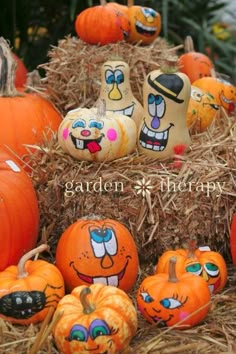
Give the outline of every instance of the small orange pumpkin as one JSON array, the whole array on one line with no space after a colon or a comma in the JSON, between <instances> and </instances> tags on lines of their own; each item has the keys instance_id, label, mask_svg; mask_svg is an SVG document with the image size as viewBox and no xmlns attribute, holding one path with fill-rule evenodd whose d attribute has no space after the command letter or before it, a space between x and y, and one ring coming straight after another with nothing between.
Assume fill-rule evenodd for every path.
<instances>
[{"instance_id":1,"label":"small orange pumpkin","mask_svg":"<svg viewBox=\"0 0 236 354\"><path fill-rule=\"evenodd\" d=\"M218 117L219 113L219 106L214 98L211 94L191 85L191 95L187 111L187 125L191 130L192 133L197 133L206 131L210 127L214 120Z\"/></svg>"},{"instance_id":2,"label":"small orange pumpkin","mask_svg":"<svg viewBox=\"0 0 236 354\"><path fill-rule=\"evenodd\" d=\"M136 246L132 236L127 228L117 221L99 216L92 216L79 219L67 228L59 239L56 251L56 265L61 271L65 280L67 290L70 291L75 287L81 285L90 285L94 283L102 283L106 285L113 285L127 292L131 289L135 282L138 272L138 256Z\"/></svg>"},{"instance_id":3,"label":"small orange pumpkin","mask_svg":"<svg viewBox=\"0 0 236 354\"><path fill-rule=\"evenodd\" d=\"M18 87L24 87L24 86L26 83L27 79L27 75L28 71L24 63L16 54L12 52L13 58L16 60L17 64L16 72L15 77L15 86Z\"/></svg>"},{"instance_id":4,"label":"small orange pumpkin","mask_svg":"<svg viewBox=\"0 0 236 354\"><path fill-rule=\"evenodd\" d=\"M84 10L80 13L78 15L75 22L75 30L79 38L85 42L91 44L96 44L105 45L111 43L115 43L124 40L128 34L130 30L130 25L128 17L119 7L118 5L116 6L107 4L106 0L100 0L100 5L93 6Z\"/></svg>"},{"instance_id":5,"label":"small orange pumpkin","mask_svg":"<svg viewBox=\"0 0 236 354\"><path fill-rule=\"evenodd\" d=\"M202 278L186 272L177 277L175 271L176 257L170 257L168 265L168 273L161 273L146 277L141 284L138 290L137 297L137 304L141 313L149 323L157 323L166 326L174 326L179 329L184 329L192 327L202 321L208 313L210 306L210 293L206 283Z\"/></svg>"},{"instance_id":6,"label":"small orange pumpkin","mask_svg":"<svg viewBox=\"0 0 236 354\"><path fill-rule=\"evenodd\" d=\"M69 294L65 296L59 301L55 315L59 315L60 319L53 329L53 336L57 347L62 354L70 354L77 353L81 354L94 353L104 353L115 354L120 353L128 347L129 343L137 331L137 311L126 293L120 289L110 286L106 286L102 284L94 284L89 287L82 285L77 287Z\"/></svg>"},{"instance_id":7,"label":"small orange pumpkin","mask_svg":"<svg viewBox=\"0 0 236 354\"><path fill-rule=\"evenodd\" d=\"M8 266L17 264L21 256L26 252L32 249L36 244L38 236L39 224L39 212L38 203L34 187L30 178L19 164L12 158L10 154L0 150L0 229L0 271L3 271Z\"/></svg>"},{"instance_id":8,"label":"small orange pumpkin","mask_svg":"<svg viewBox=\"0 0 236 354\"><path fill-rule=\"evenodd\" d=\"M214 68L213 62L211 60L208 56L200 52L196 52L194 49L193 42L191 36L187 36L185 42L185 53L181 55L179 59L179 63L180 67L179 70L184 73L189 77L191 83L192 83L198 79L204 77L209 77L212 75L212 71Z\"/></svg>"},{"instance_id":9,"label":"small orange pumpkin","mask_svg":"<svg viewBox=\"0 0 236 354\"><path fill-rule=\"evenodd\" d=\"M209 289L211 293L217 293L221 291L224 287L227 281L227 267L224 258L220 254L220 253L209 250L202 250L196 248L196 240L189 241L189 247L186 249L169 250L164 252L159 259L157 263L156 269L156 273L162 273L168 272L169 261L172 256L176 256L177 260L176 267L176 272L178 276L186 272L190 272L203 278L207 282Z\"/></svg>"},{"instance_id":10,"label":"small orange pumpkin","mask_svg":"<svg viewBox=\"0 0 236 354\"><path fill-rule=\"evenodd\" d=\"M39 322L43 320L48 312L50 307L56 308L58 302L64 295L64 280L59 270L52 264L43 260L31 260L29 259L38 253L45 251L48 247L47 245L43 244L27 253L21 258L17 266L10 266L0 273L0 317L12 323L17 324L26 325Z\"/></svg>"},{"instance_id":11,"label":"small orange pumpkin","mask_svg":"<svg viewBox=\"0 0 236 354\"><path fill-rule=\"evenodd\" d=\"M234 213L232 218L230 234L230 246L231 254L234 266L235 264L236 266L236 213Z\"/></svg>"}]
</instances>

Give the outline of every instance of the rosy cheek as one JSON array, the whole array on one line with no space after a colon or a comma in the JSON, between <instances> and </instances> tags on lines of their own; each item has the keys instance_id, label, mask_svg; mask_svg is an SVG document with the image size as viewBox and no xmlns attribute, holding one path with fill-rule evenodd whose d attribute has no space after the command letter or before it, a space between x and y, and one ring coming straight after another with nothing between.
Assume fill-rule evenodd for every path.
<instances>
[{"instance_id":1,"label":"rosy cheek","mask_svg":"<svg viewBox=\"0 0 236 354\"><path fill-rule=\"evenodd\" d=\"M115 141L117 138L117 133L115 129L112 128L108 129L107 134L106 133L108 140L113 141Z\"/></svg>"},{"instance_id":2,"label":"rosy cheek","mask_svg":"<svg viewBox=\"0 0 236 354\"><path fill-rule=\"evenodd\" d=\"M69 133L69 129L68 128L64 128L66 129L63 129L62 136L64 140L65 138L65 141L68 137Z\"/></svg>"},{"instance_id":3,"label":"rosy cheek","mask_svg":"<svg viewBox=\"0 0 236 354\"><path fill-rule=\"evenodd\" d=\"M181 312L179 316L180 321L181 320L183 320L190 314L188 312L182 311Z\"/></svg>"}]
</instances>

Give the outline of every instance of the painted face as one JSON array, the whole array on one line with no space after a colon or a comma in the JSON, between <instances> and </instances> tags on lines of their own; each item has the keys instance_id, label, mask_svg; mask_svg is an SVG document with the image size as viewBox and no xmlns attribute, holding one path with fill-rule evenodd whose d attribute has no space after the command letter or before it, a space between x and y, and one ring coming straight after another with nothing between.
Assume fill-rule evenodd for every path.
<instances>
[{"instance_id":1,"label":"painted face","mask_svg":"<svg viewBox=\"0 0 236 354\"><path fill-rule=\"evenodd\" d=\"M160 14L151 8L138 6L133 6L128 9L131 27L130 34L128 37L128 41L136 42L140 41L145 44L151 43L158 35L161 29L161 18Z\"/></svg>"},{"instance_id":2,"label":"painted face","mask_svg":"<svg viewBox=\"0 0 236 354\"><path fill-rule=\"evenodd\" d=\"M219 106L216 101L214 97L210 94L196 87L192 86L191 89L191 96L188 107L187 116L187 126L190 127L192 126L194 131L198 132L202 132L206 130L210 126L212 122L216 117L219 111Z\"/></svg>"},{"instance_id":3,"label":"painted face","mask_svg":"<svg viewBox=\"0 0 236 354\"><path fill-rule=\"evenodd\" d=\"M129 291L136 279L138 270L138 257L136 247L132 237L122 225L118 227L111 221L103 222L89 221L81 226L81 230L78 229L73 239L78 239L74 248L70 250L70 254L66 258L66 263L69 265L63 269L65 280L70 278L70 289L80 285L89 285L99 283L106 285L111 285L119 288L125 291Z\"/></svg>"},{"instance_id":4,"label":"painted face","mask_svg":"<svg viewBox=\"0 0 236 354\"><path fill-rule=\"evenodd\" d=\"M122 114L129 117L133 119L136 124L139 125L143 114L143 107L137 100L134 96L130 84L130 69L127 63L122 61L113 61L111 60L104 63L101 69L101 83L100 98L105 100L107 109L118 114Z\"/></svg>"},{"instance_id":5,"label":"painted face","mask_svg":"<svg viewBox=\"0 0 236 354\"><path fill-rule=\"evenodd\" d=\"M225 80L217 78L217 82L216 84L218 88L218 97L220 104L221 105L230 113L234 112L236 107L236 87L234 86L229 82Z\"/></svg>"},{"instance_id":6,"label":"painted face","mask_svg":"<svg viewBox=\"0 0 236 354\"><path fill-rule=\"evenodd\" d=\"M129 153L134 150L136 142L136 127L134 122L126 117L110 112L106 112L106 116L99 118L96 115L96 109L76 109L69 112L60 125L58 132L58 140L63 150L79 160L93 161L94 160L101 161L105 160L109 161ZM121 124L118 120L122 120Z\"/></svg>"},{"instance_id":7,"label":"painted face","mask_svg":"<svg viewBox=\"0 0 236 354\"><path fill-rule=\"evenodd\" d=\"M190 138L186 123L186 115L190 94L190 82L186 75L181 73L175 74L164 74L159 69L148 74L143 88L144 110L144 117L139 132L138 146L140 151L141 152L154 158L163 158L170 157L174 154L174 150L177 146L182 145L189 146L190 142Z\"/></svg>"},{"instance_id":8,"label":"painted face","mask_svg":"<svg viewBox=\"0 0 236 354\"><path fill-rule=\"evenodd\" d=\"M115 328L114 326L110 327L107 322L101 319L96 318L86 325L81 324L74 324L65 340L69 342L71 351L79 353L83 353L88 352L105 354L112 353L116 353L115 349L116 349L115 343L116 341L117 332L120 330Z\"/></svg>"}]
</instances>

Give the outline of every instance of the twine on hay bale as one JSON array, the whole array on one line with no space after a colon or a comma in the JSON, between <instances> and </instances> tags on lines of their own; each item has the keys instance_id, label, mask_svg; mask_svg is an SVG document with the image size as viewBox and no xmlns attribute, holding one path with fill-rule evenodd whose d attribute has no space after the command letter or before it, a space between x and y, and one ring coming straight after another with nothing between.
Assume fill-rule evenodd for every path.
<instances>
[{"instance_id":1,"label":"twine on hay bale","mask_svg":"<svg viewBox=\"0 0 236 354\"><path fill-rule=\"evenodd\" d=\"M52 48L48 53L49 59L48 63L38 66L45 70L46 77L42 81L47 89L52 101L59 110L64 114L69 110L79 107L89 107L93 106L98 97L101 83L101 74L100 69L102 64L113 56L117 56L121 57L127 62L131 69L130 74L130 81L132 90L135 97L142 103L142 87L143 81L147 73L155 69L159 68L159 61L165 57L174 55L177 49L182 47L182 45L175 47L168 45L164 39L160 37L155 40L152 45L146 46L135 45L124 42L119 42L115 44L110 44L102 46L90 45L75 37L67 37L59 41L58 46Z\"/></svg>"}]
</instances>

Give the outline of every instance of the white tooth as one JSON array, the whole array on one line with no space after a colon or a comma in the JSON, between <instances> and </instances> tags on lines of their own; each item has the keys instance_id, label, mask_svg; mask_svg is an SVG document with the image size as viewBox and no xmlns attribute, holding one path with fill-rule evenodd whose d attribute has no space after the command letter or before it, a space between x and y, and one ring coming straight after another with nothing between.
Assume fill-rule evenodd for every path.
<instances>
[{"instance_id":1,"label":"white tooth","mask_svg":"<svg viewBox=\"0 0 236 354\"><path fill-rule=\"evenodd\" d=\"M158 132L155 134L155 138L159 140L161 140L163 137L163 132Z\"/></svg>"},{"instance_id":2,"label":"white tooth","mask_svg":"<svg viewBox=\"0 0 236 354\"><path fill-rule=\"evenodd\" d=\"M160 151L160 146L158 145L154 145L153 148L153 150L158 151Z\"/></svg>"},{"instance_id":3,"label":"white tooth","mask_svg":"<svg viewBox=\"0 0 236 354\"><path fill-rule=\"evenodd\" d=\"M167 130L166 130L163 135L163 139L165 139L166 140L168 136L168 134Z\"/></svg>"},{"instance_id":4,"label":"white tooth","mask_svg":"<svg viewBox=\"0 0 236 354\"><path fill-rule=\"evenodd\" d=\"M208 287L210 291L211 295L212 294L214 290L214 286L212 285L208 285Z\"/></svg>"},{"instance_id":5,"label":"white tooth","mask_svg":"<svg viewBox=\"0 0 236 354\"><path fill-rule=\"evenodd\" d=\"M151 144L147 144L146 147L146 148L151 149L152 149L152 145Z\"/></svg>"},{"instance_id":6,"label":"white tooth","mask_svg":"<svg viewBox=\"0 0 236 354\"><path fill-rule=\"evenodd\" d=\"M140 144L144 147L146 147L146 143L145 142L140 140Z\"/></svg>"},{"instance_id":7,"label":"white tooth","mask_svg":"<svg viewBox=\"0 0 236 354\"><path fill-rule=\"evenodd\" d=\"M164 150L164 146L161 146L160 149L160 151Z\"/></svg>"},{"instance_id":8,"label":"white tooth","mask_svg":"<svg viewBox=\"0 0 236 354\"><path fill-rule=\"evenodd\" d=\"M84 147L84 141L80 139L76 139L76 147L79 149L83 149Z\"/></svg>"},{"instance_id":9,"label":"white tooth","mask_svg":"<svg viewBox=\"0 0 236 354\"><path fill-rule=\"evenodd\" d=\"M119 283L118 280L118 276L115 275L113 276L108 277L108 285L111 285L117 287Z\"/></svg>"},{"instance_id":10,"label":"white tooth","mask_svg":"<svg viewBox=\"0 0 236 354\"><path fill-rule=\"evenodd\" d=\"M131 106L127 108L124 110L124 115L131 116L132 116L134 106Z\"/></svg>"},{"instance_id":11,"label":"white tooth","mask_svg":"<svg viewBox=\"0 0 236 354\"><path fill-rule=\"evenodd\" d=\"M122 114L123 116L123 113L124 115L123 110L114 110L116 111L112 111L115 112L117 114Z\"/></svg>"},{"instance_id":12,"label":"white tooth","mask_svg":"<svg viewBox=\"0 0 236 354\"><path fill-rule=\"evenodd\" d=\"M150 130L149 130L147 135L150 137L154 137L155 136L155 132Z\"/></svg>"},{"instance_id":13,"label":"white tooth","mask_svg":"<svg viewBox=\"0 0 236 354\"><path fill-rule=\"evenodd\" d=\"M100 284L108 285L107 282L107 278L101 277L96 277L98 278L93 278L93 283L95 284L99 283Z\"/></svg>"},{"instance_id":14,"label":"white tooth","mask_svg":"<svg viewBox=\"0 0 236 354\"><path fill-rule=\"evenodd\" d=\"M149 133L148 132L148 129L145 125L143 128L144 129L142 129L145 134Z\"/></svg>"}]
</instances>

